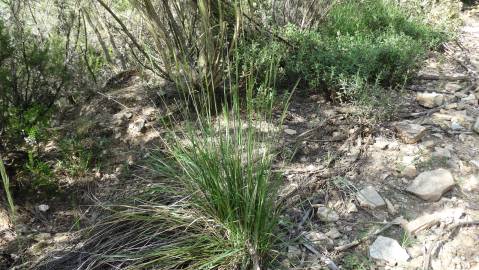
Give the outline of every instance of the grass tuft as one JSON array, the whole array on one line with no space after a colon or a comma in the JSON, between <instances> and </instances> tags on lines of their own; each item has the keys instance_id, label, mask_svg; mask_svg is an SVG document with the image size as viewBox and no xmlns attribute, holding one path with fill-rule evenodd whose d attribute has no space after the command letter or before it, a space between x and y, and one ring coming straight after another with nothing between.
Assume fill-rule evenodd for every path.
<instances>
[{"instance_id":1,"label":"grass tuft","mask_svg":"<svg viewBox=\"0 0 479 270\"><path fill-rule=\"evenodd\" d=\"M271 168L275 153L273 146L278 128L274 127L273 118L274 94L261 99L257 89L270 89L274 83L275 66L271 66L271 75L266 75L267 80L256 80L255 68L244 69L235 62L228 62L229 75L225 80L222 102L212 100L206 85L199 93L195 85L181 91L186 94L184 102L191 104L181 112L183 121L176 121L174 112L169 119L163 119L166 123L161 147L152 154L150 166L158 181L155 186L136 196L129 197L124 203L103 207L106 211L104 218L85 235L86 241L81 249L43 265L41 269L132 269L260 269L266 265L278 238L278 214L281 209L277 204L277 184Z\"/></svg>"}]
</instances>

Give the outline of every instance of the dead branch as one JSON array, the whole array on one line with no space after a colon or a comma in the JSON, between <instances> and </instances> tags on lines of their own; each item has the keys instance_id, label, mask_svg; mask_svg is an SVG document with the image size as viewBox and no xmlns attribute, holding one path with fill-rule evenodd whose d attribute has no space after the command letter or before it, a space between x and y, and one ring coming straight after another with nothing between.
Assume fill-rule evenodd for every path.
<instances>
[{"instance_id":1,"label":"dead branch","mask_svg":"<svg viewBox=\"0 0 479 270\"><path fill-rule=\"evenodd\" d=\"M459 75L455 76L443 75L423 74L416 77L417 80L436 80L455 81L459 81L470 80L470 77L466 75Z\"/></svg>"},{"instance_id":2,"label":"dead branch","mask_svg":"<svg viewBox=\"0 0 479 270\"><path fill-rule=\"evenodd\" d=\"M361 238L344 245L335 247L334 250L338 252L341 252L358 245L363 242L385 231L394 225L398 225L403 218L402 216L396 218L390 222L386 223L383 227Z\"/></svg>"}]
</instances>

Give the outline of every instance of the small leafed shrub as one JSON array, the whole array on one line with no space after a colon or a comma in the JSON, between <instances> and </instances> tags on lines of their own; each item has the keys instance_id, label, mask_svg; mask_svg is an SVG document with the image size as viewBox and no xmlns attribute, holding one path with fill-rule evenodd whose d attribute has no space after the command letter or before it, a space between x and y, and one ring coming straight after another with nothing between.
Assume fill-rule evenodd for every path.
<instances>
[{"instance_id":1,"label":"small leafed shrub","mask_svg":"<svg viewBox=\"0 0 479 270\"><path fill-rule=\"evenodd\" d=\"M70 76L69 70L66 68L65 49L61 41L55 38L43 39L35 36L24 27L8 26L0 19L0 131L2 143L9 139L18 143L22 138L35 136L40 128L44 126L55 103L64 89L68 87Z\"/></svg>"},{"instance_id":2,"label":"small leafed shrub","mask_svg":"<svg viewBox=\"0 0 479 270\"><path fill-rule=\"evenodd\" d=\"M57 187L56 183L54 181L54 177L53 172L50 165L39 158L33 151L29 151L27 161L25 165L25 172L29 174L25 177L24 186L26 186L28 191L33 192L46 192L47 195L56 191Z\"/></svg>"},{"instance_id":3,"label":"small leafed shrub","mask_svg":"<svg viewBox=\"0 0 479 270\"><path fill-rule=\"evenodd\" d=\"M384 0L377 0L359 1L347 0L335 4L327 14L322 23L313 29L302 29L292 24L277 30L287 42L258 38L254 44L242 49L245 59L255 59L257 65L267 70L269 60L281 58L281 68L279 74L283 85L290 85L300 79L303 87L316 90L335 97L347 97L351 100L356 99L352 90L345 86L345 82L362 80L364 86L373 85L378 85L386 89L396 87L403 84L410 74L418 65L430 49L436 48L447 39L447 34L420 21L420 18L408 16L402 8L392 1Z\"/></svg>"}]
</instances>

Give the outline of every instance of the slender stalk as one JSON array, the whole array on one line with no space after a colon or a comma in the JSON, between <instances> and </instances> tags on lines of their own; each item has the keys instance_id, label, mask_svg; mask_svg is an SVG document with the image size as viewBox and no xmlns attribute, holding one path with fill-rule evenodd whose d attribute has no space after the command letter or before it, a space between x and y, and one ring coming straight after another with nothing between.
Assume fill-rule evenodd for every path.
<instances>
[{"instance_id":1,"label":"slender stalk","mask_svg":"<svg viewBox=\"0 0 479 270\"><path fill-rule=\"evenodd\" d=\"M11 213L11 214L14 219L16 215L15 211L15 208L13 198L11 194L10 187L10 181L5 168L1 154L0 155L0 174L2 179L3 185L6 195L7 200Z\"/></svg>"}]
</instances>

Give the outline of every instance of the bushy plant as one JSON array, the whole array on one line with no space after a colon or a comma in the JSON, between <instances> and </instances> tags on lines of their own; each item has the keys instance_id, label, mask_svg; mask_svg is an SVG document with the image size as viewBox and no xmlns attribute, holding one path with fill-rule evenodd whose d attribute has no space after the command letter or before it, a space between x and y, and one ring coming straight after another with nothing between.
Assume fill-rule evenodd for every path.
<instances>
[{"instance_id":1,"label":"bushy plant","mask_svg":"<svg viewBox=\"0 0 479 270\"><path fill-rule=\"evenodd\" d=\"M25 28L13 25L8 27L0 20L0 123L0 134L7 134L2 136L2 143L5 143L6 137L18 143L19 139L26 137L34 137L38 135L38 131L47 121L49 114L63 90L68 87L70 76L69 71L66 67L64 46L60 40L54 38L44 40L35 36Z\"/></svg>"},{"instance_id":2,"label":"bushy plant","mask_svg":"<svg viewBox=\"0 0 479 270\"><path fill-rule=\"evenodd\" d=\"M335 4L325 16L323 22L315 28L309 29L303 29L294 25L290 25L277 29L280 34L288 43L260 38L256 38L256 44L243 49L245 59L254 59L260 67L267 68L267 61L274 59L281 59L281 70L279 74L284 85L290 85L300 79L304 88L314 89L327 94L335 98L340 97L352 100L362 98L352 95L363 91L357 90L358 85L368 87L375 85L389 89L402 85L411 73L419 64L429 50L435 48L447 39L447 33L422 22L418 18L408 16L402 8L392 1L384 0L352 1L348 0ZM354 83L349 87L345 87L345 82ZM342 93L347 88L356 90Z\"/></svg>"},{"instance_id":3,"label":"bushy plant","mask_svg":"<svg viewBox=\"0 0 479 270\"><path fill-rule=\"evenodd\" d=\"M71 177L78 177L85 176L88 172L90 170L101 163L103 155L101 150L108 147L108 141L100 138L94 141L90 138L86 138L76 135L74 136L70 136L63 139L59 142L59 147L61 158L58 164L58 168L67 175Z\"/></svg>"},{"instance_id":4,"label":"bushy plant","mask_svg":"<svg viewBox=\"0 0 479 270\"><path fill-rule=\"evenodd\" d=\"M33 151L29 151L27 161L25 165L25 172L29 174L30 177L25 178L28 179L23 184L27 187L28 191L33 193L40 192L45 192L47 195L56 191L57 189L56 183L52 180L54 180L53 172L50 166L47 162L42 161L38 154Z\"/></svg>"}]
</instances>

